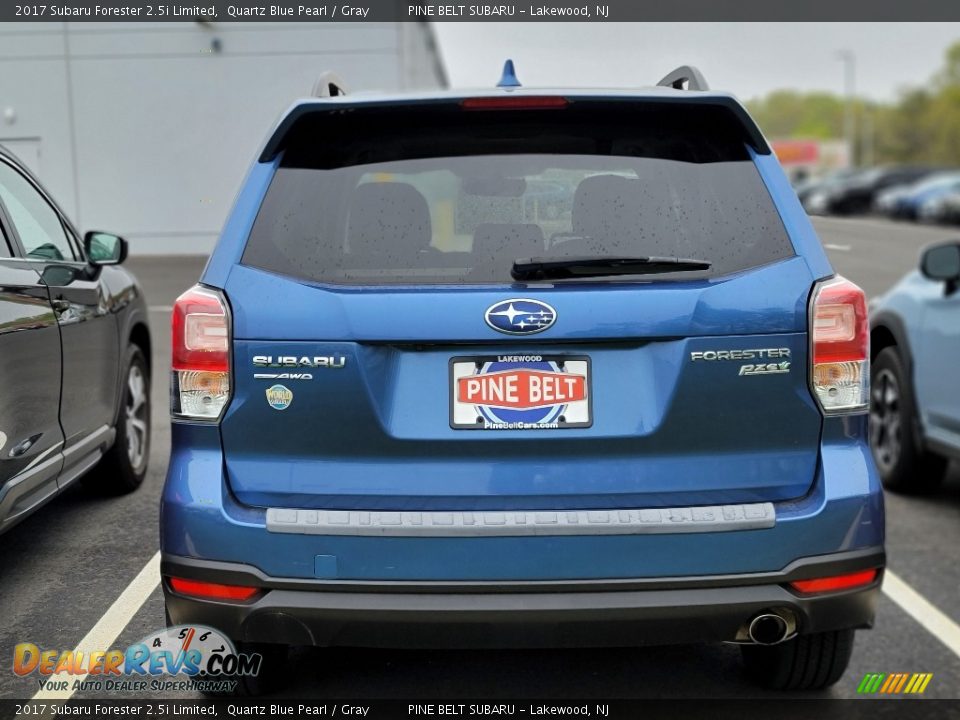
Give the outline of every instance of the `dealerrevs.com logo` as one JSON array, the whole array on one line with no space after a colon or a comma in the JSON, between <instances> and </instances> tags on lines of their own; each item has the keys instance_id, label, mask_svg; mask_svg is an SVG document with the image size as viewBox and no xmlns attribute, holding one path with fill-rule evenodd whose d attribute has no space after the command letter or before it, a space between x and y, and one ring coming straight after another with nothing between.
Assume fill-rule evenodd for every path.
<instances>
[{"instance_id":1,"label":"dealerrevs.com logo","mask_svg":"<svg viewBox=\"0 0 960 720\"><path fill-rule=\"evenodd\" d=\"M32 643L18 643L14 649L13 670L15 674L24 677L35 675L42 690L145 691L197 690L207 692L230 692L236 687L238 676L256 676L261 670L262 656L255 653L250 654L238 653L230 640L213 628L196 625L179 625L153 633L123 650L113 649L92 651L43 649ZM161 676L183 676L176 680L160 679Z\"/></svg>"}]
</instances>

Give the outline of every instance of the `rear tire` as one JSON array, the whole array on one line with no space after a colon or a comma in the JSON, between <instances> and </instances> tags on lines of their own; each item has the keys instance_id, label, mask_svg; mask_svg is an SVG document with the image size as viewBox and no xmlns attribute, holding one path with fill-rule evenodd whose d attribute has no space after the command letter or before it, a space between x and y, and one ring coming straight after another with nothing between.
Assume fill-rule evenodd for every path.
<instances>
[{"instance_id":1,"label":"rear tire","mask_svg":"<svg viewBox=\"0 0 960 720\"><path fill-rule=\"evenodd\" d=\"M130 344L127 348L124 370L123 396L116 426L116 440L84 481L87 486L102 494L121 495L135 491L142 483L146 475L149 459L151 424L150 391L150 375L144 355L138 346Z\"/></svg>"},{"instance_id":2,"label":"rear tire","mask_svg":"<svg viewBox=\"0 0 960 720\"><path fill-rule=\"evenodd\" d=\"M766 688L780 690L817 690L825 688L837 682L847 669L852 652L855 630L841 630L799 636L791 640L772 646L752 645L741 646L745 670L753 681Z\"/></svg>"},{"instance_id":3,"label":"rear tire","mask_svg":"<svg viewBox=\"0 0 960 720\"><path fill-rule=\"evenodd\" d=\"M891 490L908 493L924 493L937 489L944 479L948 464L947 459L925 450L922 445L912 384L899 354L895 347L887 347L879 353L871 369L870 447L884 486Z\"/></svg>"}]
</instances>

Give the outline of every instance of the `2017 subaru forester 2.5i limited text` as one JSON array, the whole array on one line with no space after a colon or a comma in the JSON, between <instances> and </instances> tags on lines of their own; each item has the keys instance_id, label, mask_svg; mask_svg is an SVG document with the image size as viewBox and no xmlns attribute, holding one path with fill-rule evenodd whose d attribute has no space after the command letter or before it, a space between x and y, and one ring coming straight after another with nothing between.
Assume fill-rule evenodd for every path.
<instances>
[{"instance_id":1,"label":"2017 subaru forester 2.5i limited text","mask_svg":"<svg viewBox=\"0 0 960 720\"><path fill-rule=\"evenodd\" d=\"M255 161L200 283L177 299L173 315L173 448L161 510L163 586L169 622L211 625L280 668L285 646L625 646L709 641L740 643L747 671L767 687L823 688L843 675L856 629L871 627L885 559L883 499L866 440L869 345L864 295L834 271L763 135L733 96L709 91L692 69L647 90L539 91L517 88L358 99L335 91L293 105Z\"/></svg>"}]
</instances>

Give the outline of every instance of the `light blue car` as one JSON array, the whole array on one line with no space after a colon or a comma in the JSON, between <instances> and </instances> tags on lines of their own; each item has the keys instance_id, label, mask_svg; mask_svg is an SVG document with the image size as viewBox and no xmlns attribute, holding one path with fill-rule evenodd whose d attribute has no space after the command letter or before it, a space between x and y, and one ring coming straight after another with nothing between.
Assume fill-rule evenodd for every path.
<instances>
[{"instance_id":1,"label":"light blue car","mask_svg":"<svg viewBox=\"0 0 960 720\"><path fill-rule=\"evenodd\" d=\"M870 440L876 464L886 488L909 492L923 492L936 488L944 478L950 458L960 456L960 314L960 243L955 241L929 247L923 252L919 269L907 275L885 295L873 303L871 316L872 396Z\"/></svg>"}]
</instances>

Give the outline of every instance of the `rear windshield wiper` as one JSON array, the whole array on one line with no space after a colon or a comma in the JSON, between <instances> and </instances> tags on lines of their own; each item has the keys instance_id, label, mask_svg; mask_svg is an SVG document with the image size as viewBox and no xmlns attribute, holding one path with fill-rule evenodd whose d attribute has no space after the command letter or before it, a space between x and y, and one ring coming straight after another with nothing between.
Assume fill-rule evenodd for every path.
<instances>
[{"instance_id":1,"label":"rear windshield wiper","mask_svg":"<svg viewBox=\"0 0 960 720\"><path fill-rule=\"evenodd\" d=\"M511 276L516 280L540 280L644 274L652 274L704 270L710 269L711 265L710 261L669 257L578 256L571 257L518 259L514 262L511 271Z\"/></svg>"}]
</instances>

